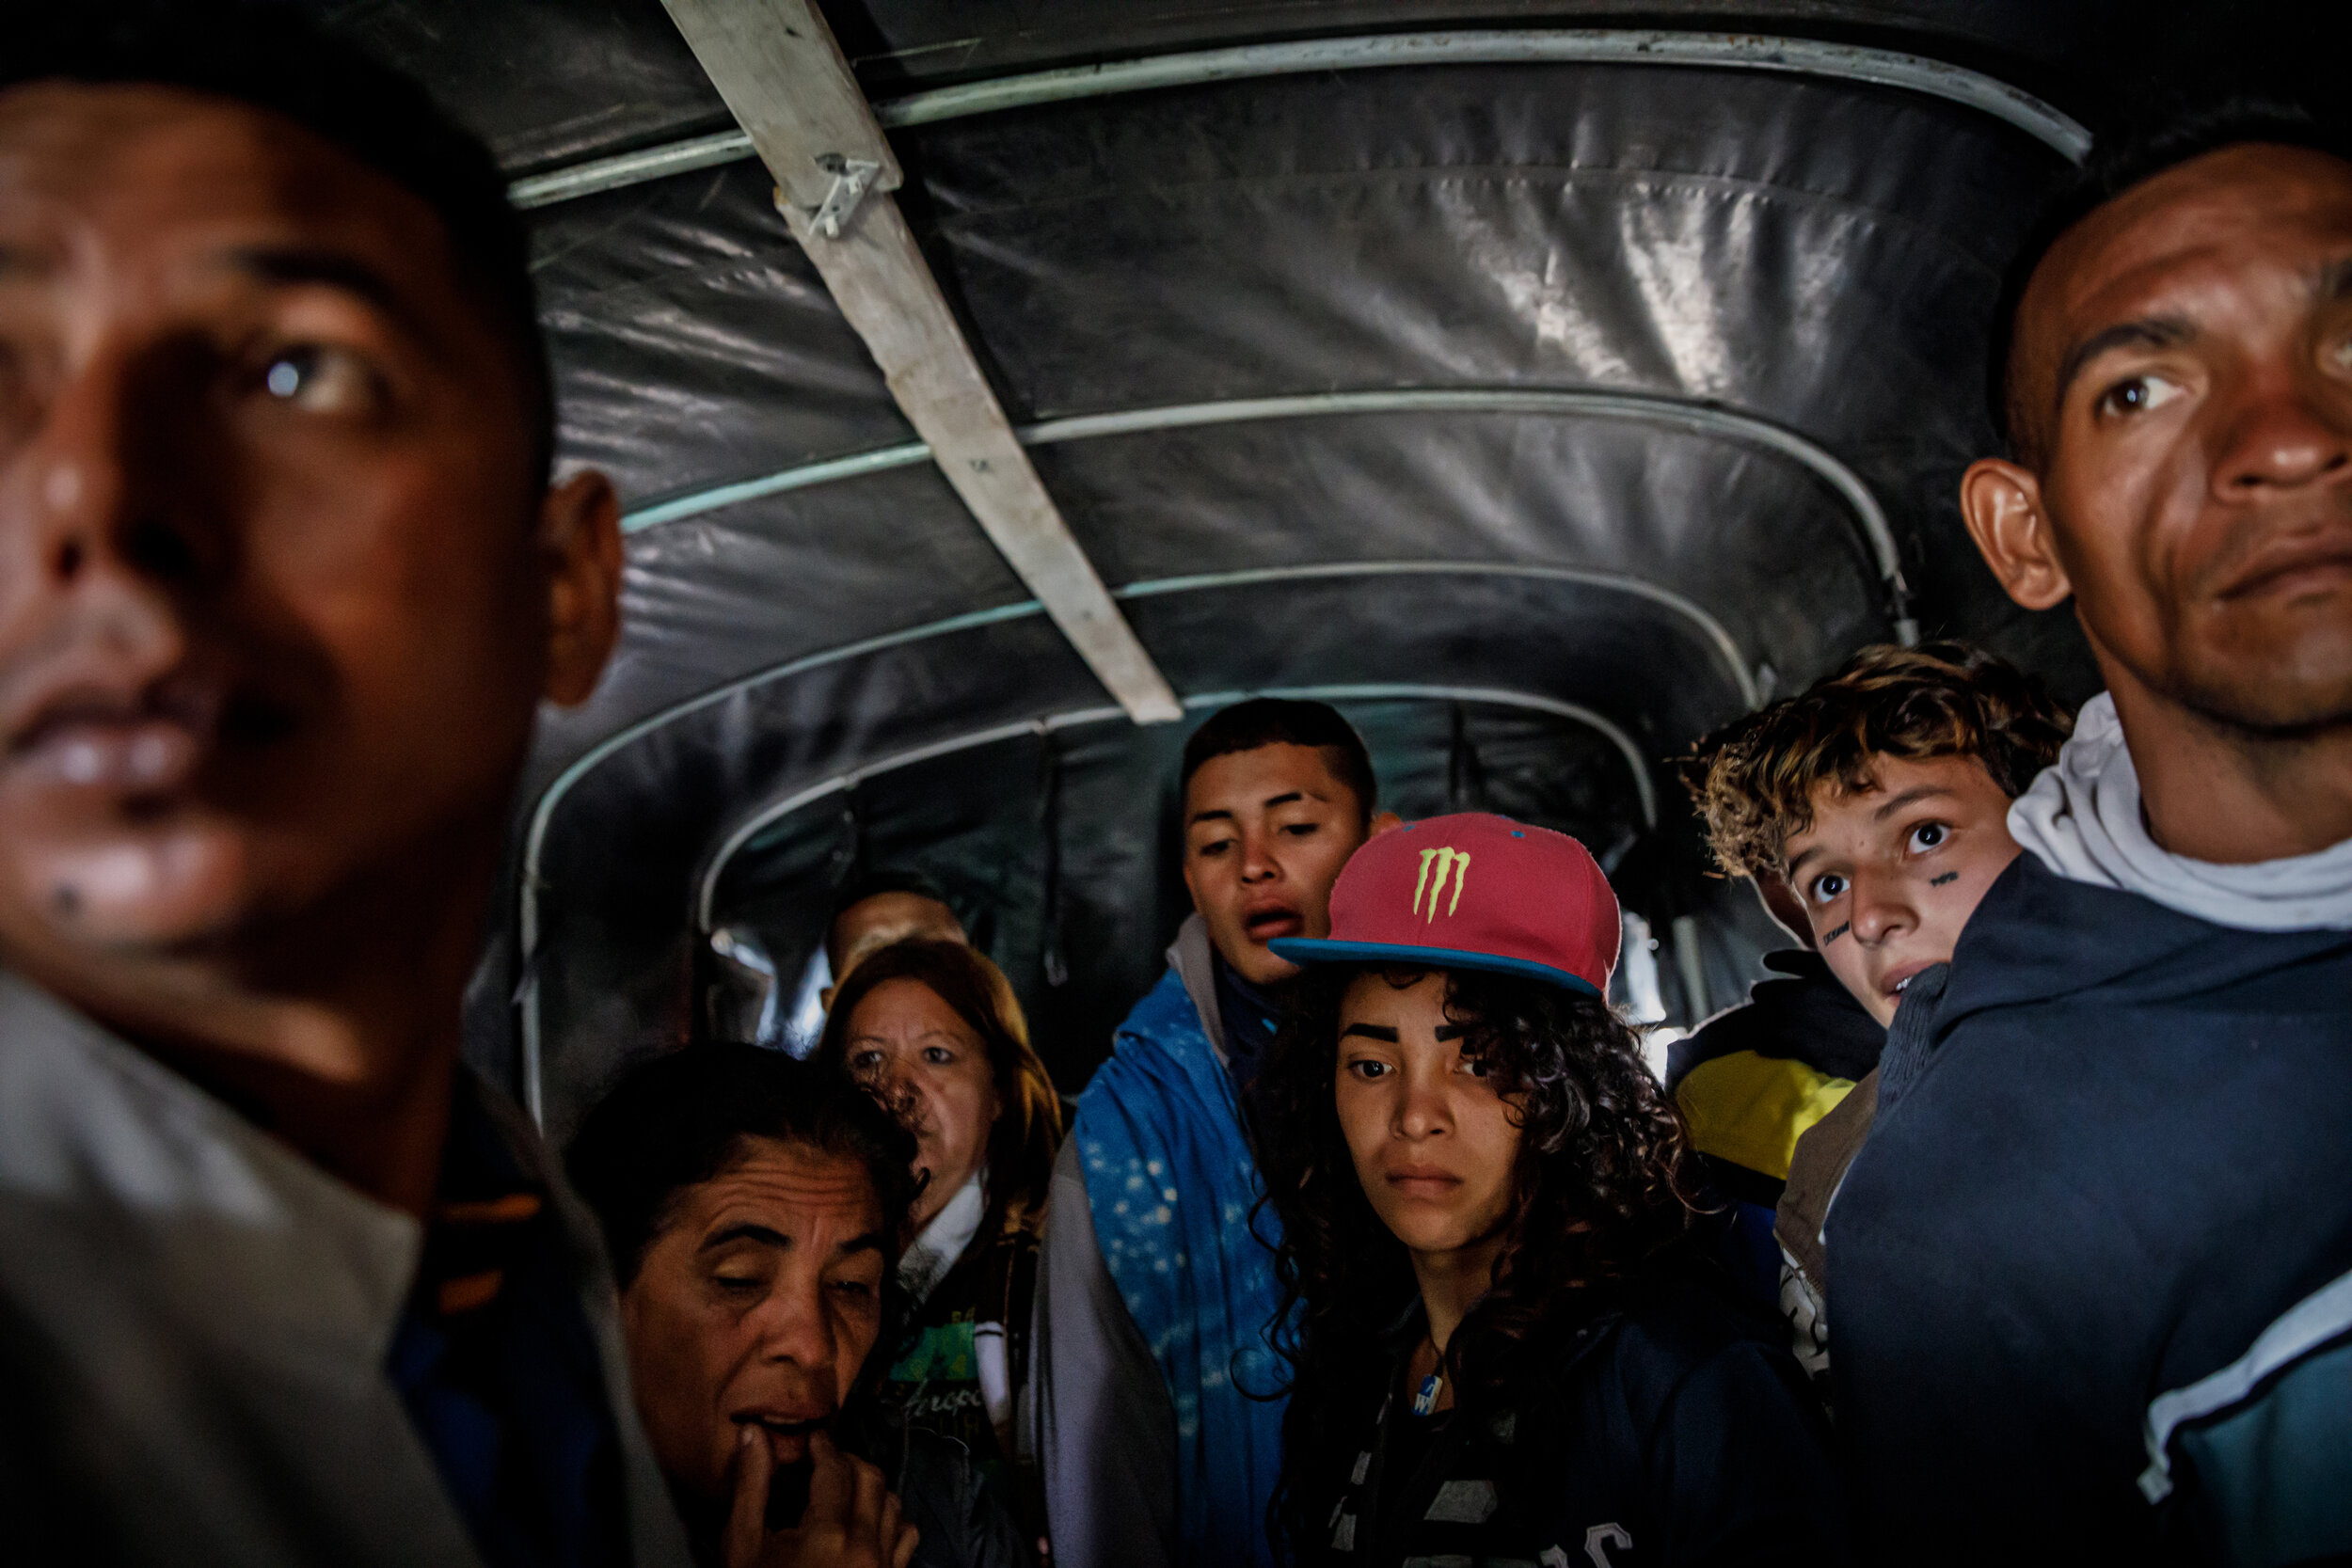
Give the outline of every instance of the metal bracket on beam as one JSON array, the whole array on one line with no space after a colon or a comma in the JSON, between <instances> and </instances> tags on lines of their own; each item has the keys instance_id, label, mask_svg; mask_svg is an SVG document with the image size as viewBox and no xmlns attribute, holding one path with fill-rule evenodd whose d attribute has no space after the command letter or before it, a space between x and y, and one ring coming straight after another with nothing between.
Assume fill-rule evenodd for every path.
<instances>
[{"instance_id":1,"label":"metal bracket on beam","mask_svg":"<svg viewBox=\"0 0 2352 1568\"><path fill-rule=\"evenodd\" d=\"M832 175L832 183L820 204L808 214L808 227L815 232L828 239L837 239L882 167L875 161L836 153L824 153L815 159L818 166ZM786 198L780 186L775 195L780 209Z\"/></svg>"}]
</instances>

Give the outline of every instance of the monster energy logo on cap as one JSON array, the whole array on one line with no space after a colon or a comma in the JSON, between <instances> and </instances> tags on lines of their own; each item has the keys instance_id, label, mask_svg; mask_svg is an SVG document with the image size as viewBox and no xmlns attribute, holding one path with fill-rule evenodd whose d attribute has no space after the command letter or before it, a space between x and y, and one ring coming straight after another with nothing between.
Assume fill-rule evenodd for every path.
<instances>
[{"instance_id":1,"label":"monster energy logo on cap","mask_svg":"<svg viewBox=\"0 0 2352 1568\"><path fill-rule=\"evenodd\" d=\"M1446 902L1445 913L1451 916L1458 907L1471 856L1447 847L1422 849L1420 855L1420 875L1417 881L1412 909L1413 913L1422 914L1424 893L1427 897L1426 920L1434 924L1441 900ZM1454 884L1451 900L1444 899L1449 872L1453 875ZM1433 861L1436 866L1434 884L1430 873Z\"/></svg>"}]
</instances>

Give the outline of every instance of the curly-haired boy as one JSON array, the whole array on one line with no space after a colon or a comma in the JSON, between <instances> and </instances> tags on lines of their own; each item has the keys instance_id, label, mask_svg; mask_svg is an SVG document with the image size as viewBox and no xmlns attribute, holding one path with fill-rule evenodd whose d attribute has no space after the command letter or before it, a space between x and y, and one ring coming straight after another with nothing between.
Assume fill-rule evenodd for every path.
<instances>
[{"instance_id":1,"label":"curly-haired boy","mask_svg":"<svg viewBox=\"0 0 2352 1568\"><path fill-rule=\"evenodd\" d=\"M1992 654L1951 642L1919 647L1867 646L1832 675L1707 737L1696 750L1688 777L1720 863L1800 907L1820 961L1882 1029L1892 1022L1911 979L1949 957L1983 893L2020 852L2006 825L2010 807L2072 733L2072 716L2033 678ZM1788 1150L1774 1230L1786 1257L1782 1304L1800 1327L1800 1345L1817 1370L1825 1342L1821 1224L1836 1182L1867 1133L1878 1095L1875 1065L1854 1082L1822 1077L1804 1041L1788 1042L1789 1059L1822 1080L1791 1094L1791 1075L1701 1050L1680 1076L1676 1094L1702 1151L1721 1162L1752 1148ZM1734 1013L1701 1034L1722 1033Z\"/></svg>"}]
</instances>

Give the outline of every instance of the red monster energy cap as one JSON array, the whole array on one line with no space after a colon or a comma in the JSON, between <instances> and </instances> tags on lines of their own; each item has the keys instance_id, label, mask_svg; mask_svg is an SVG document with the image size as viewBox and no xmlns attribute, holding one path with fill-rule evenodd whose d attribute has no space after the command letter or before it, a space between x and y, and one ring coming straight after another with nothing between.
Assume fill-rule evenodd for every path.
<instances>
[{"instance_id":1,"label":"red monster energy cap","mask_svg":"<svg viewBox=\"0 0 2352 1568\"><path fill-rule=\"evenodd\" d=\"M1483 812L1427 818L1376 836L1355 851L1331 893L1331 931L1327 939L1281 938L1269 944L1277 955L1295 963L1373 962L1490 971L1525 976L1605 998L1622 941L1619 906L1602 870L1582 845L1570 836Z\"/></svg>"}]
</instances>

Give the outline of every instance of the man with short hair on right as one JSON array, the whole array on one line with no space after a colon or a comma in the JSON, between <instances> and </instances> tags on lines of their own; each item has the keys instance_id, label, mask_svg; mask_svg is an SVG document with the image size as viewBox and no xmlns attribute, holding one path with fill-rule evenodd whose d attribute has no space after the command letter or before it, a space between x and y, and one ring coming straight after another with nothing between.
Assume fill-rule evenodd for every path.
<instances>
[{"instance_id":1,"label":"man with short hair on right","mask_svg":"<svg viewBox=\"0 0 2352 1568\"><path fill-rule=\"evenodd\" d=\"M1915 978L1889 1037L1876 1123L1828 1219L1836 1291L1838 1413L1859 1467L1866 1528L1883 1560L2306 1562L2352 1555L2352 159L2307 120L2233 109L2105 157L2050 216L2019 261L1993 348L2010 456L1978 461L1963 480L1963 515L1995 578L2028 610L2072 603L2108 688L2083 708L2074 738L2009 813L2022 853L1984 896L1946 969Z\"/></svg>"},{"instance_id":2,"label":"man with short hair on right","mask_svg":"<svg viewBox=\"0 0 2352 1568\"><path fill-rule=\"evenodd\" d=\"M1244 1114L1249 1084L1273 1035L1284 985L1298 970L1269 948L1275 938L1327 936L1330 890L1354 849L1398 819L1375 811L1374 773L1362 740L1337 711L1322 703L1257 699L1219 711L1188 737L1180 776L1184 875L1195 907L1168 951L1169 971L1120 1027L1111 1056L1088 1085L1056 1166L1039 1271L1025 1429L1043 1479L1056 1568L1273 1568L1267 1513L1280 1462L1279 1370L1265 1338L1280 1307L1272 1249L1251 1213L1263 1191Z\"/></svg>"}]
</instances>

